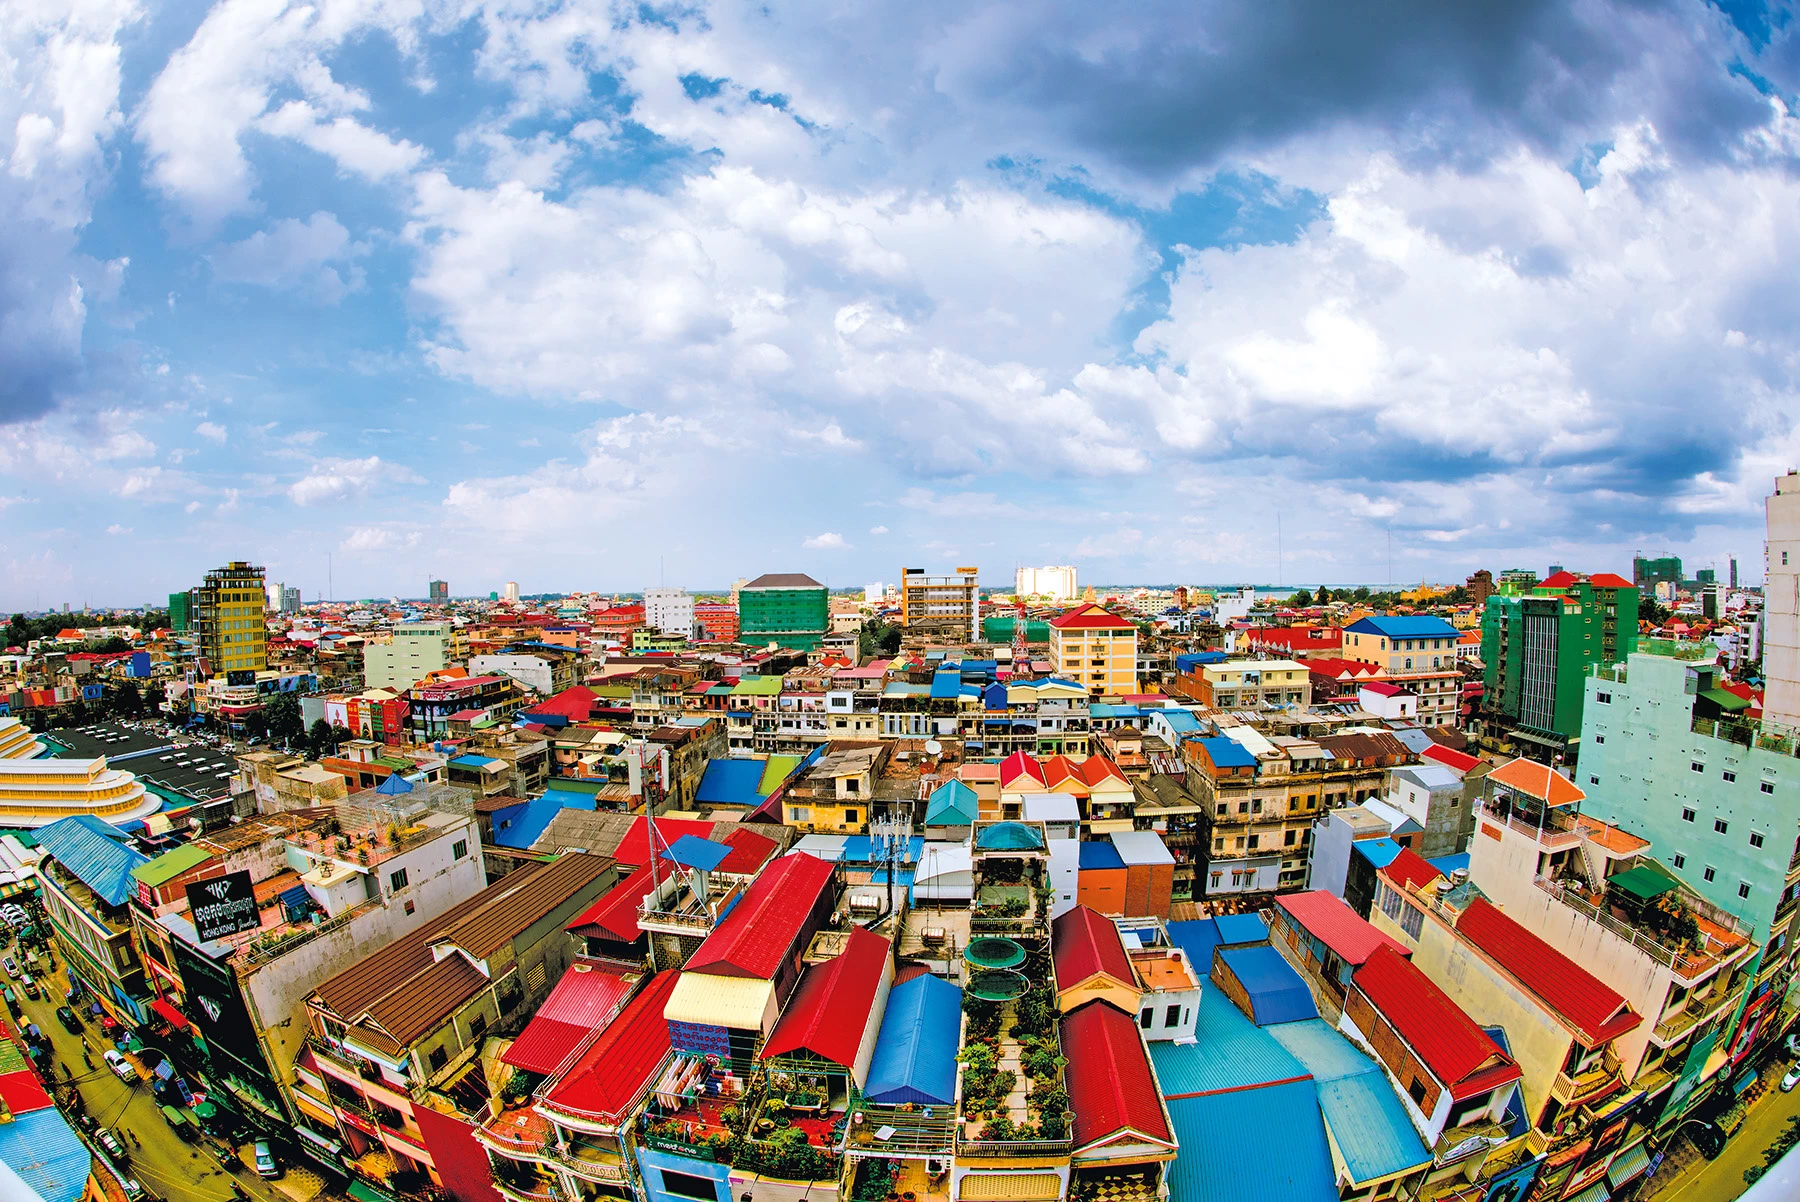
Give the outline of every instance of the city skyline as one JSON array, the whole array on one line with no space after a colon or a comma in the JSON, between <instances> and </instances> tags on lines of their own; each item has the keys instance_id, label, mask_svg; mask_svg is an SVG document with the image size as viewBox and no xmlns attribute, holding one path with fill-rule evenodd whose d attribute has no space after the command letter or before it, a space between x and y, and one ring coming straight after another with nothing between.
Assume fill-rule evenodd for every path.
<instances>
[{"instance_id":1,"label":"city skyline","mask_svg":"<svg viewBox=\"0 0 1800 1202\"><path fill-rule=\"evenodd\" d=\"M792 567L848 580L919 566L1079 561L1112 578L1388 579L1413 581L1548 559L1616 571L1634 551L1760 565L1760 498L1800 454L1790 289L1800 232L1789 28L1757 10L1682 4L1345 23L1330 5L1198 21L1179 8L1144 8L1122 24L1077 7L1031 19L1005 4L829 22L800 7L639 12L397 8L271 11L245 0L180 10L95 0L79 9L24 9L1 33L19 85L0 108L6 290L0 297L0 606L119 600L197 576L230 549L317 593L330 554L339 592L372 595L393 578L455 577L471 546L500 580L530 577L550 529L568 578L611 588ZM1338 64L1298 87L1291 62Z\"/></svg>"}]
</instances>

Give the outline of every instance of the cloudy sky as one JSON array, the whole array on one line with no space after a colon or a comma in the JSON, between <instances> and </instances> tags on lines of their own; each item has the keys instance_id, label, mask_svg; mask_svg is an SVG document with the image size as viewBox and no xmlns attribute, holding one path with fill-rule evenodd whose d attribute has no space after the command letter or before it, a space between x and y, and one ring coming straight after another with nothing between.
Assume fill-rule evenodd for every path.
<instances>
[{"instance_id":1,"label":"cloudy sky","mask_svg":"<svg viewBox=\"0 0 1800 1202\"><path fill-rule=\"evenodd\" d=\"M1635 549L1761 573L1761 498L1800 455L1800 39L1784 17L1740 4L1518 0L1502 5L1294 0L1105 4L673 5L505 0L11 1L0 17L0 607L137 603L193 583L208 565L248 557L314 598L333 565L337 595L419 595L432 574L459 592L722 584L767 570L802 570L841 586L974 562L997 584L1019 563L1075 562L1088 580L1273 580L1279 521L1287 582L1383 582L1412 580L1520 565L1626 570Z\"/></svg>"}]
</instances>

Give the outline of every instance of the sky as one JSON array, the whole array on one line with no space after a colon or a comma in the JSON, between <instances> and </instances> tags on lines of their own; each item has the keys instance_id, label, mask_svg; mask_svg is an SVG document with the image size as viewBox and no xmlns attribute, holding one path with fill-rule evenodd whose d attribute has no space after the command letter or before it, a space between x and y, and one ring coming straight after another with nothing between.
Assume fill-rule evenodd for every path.
<instances>
[{"instance_id":1,"label":"sky","mask_svg":"<svg viewBox=\"0 0 1800 1202\"><path fill-rule=\"evenodd\" d=\"M838 587L975 563L997 585L1019 564L1074 563L1087 581L1409 582L1519 566L1627 572L1635 551L1762 576L1762 499L1800 456L1800 39L1786 7L1594 0L1471 5L1323 0L1157 3L657 4L452 0L10 0L0 18L0 608L140 604L197 583L206 568L246 558L314 597L418 595L438 576L457 593L722 585L767 571L803 571Z\"/></svg>"}]
</instances>

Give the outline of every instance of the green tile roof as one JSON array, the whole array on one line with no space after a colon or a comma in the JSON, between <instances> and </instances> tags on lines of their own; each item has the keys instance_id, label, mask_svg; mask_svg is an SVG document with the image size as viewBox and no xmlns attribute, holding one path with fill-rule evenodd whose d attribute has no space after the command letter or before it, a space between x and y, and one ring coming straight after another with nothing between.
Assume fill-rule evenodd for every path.
<instances>
[{"instance_id":1,"label":"green tile roof","mask_svg":"<svg viewBox=\"0 0 1800 1202\"><path fill-rule=\"evenodd\" d=\"M189 843L165 853L132 870L133 878L151 887L157 887L206 862L212 858L212 853Z\"/></svg>"}]
</instances>

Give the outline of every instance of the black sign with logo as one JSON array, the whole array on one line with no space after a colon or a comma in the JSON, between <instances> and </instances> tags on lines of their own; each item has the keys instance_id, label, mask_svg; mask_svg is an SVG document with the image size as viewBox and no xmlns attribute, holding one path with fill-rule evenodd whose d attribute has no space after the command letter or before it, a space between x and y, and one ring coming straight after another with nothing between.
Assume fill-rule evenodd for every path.
<instances>
[{"instance_id":1,"label":"black sign with logo","mask_svg":"<svg viewBox=\"0 0 1800 1202\"><path fill-rule=\"evenodd\" d=\"M190 884L186 888L186 895L198 937L203 943L244 931L256 929L261 923L250 874L247 870L224 876Z\"/></svg>"},{"instance_id":2,"label":"black sign with logo","mask_svg":"<svg viewBox=\"0 0 1800 1202\"><path fill-rule=\"evenodd\" d=\"M256 674L254 670L230 670L226 673L228 686L234 687L255 685L256 681Z\"/></svg>"}]
</instances>

